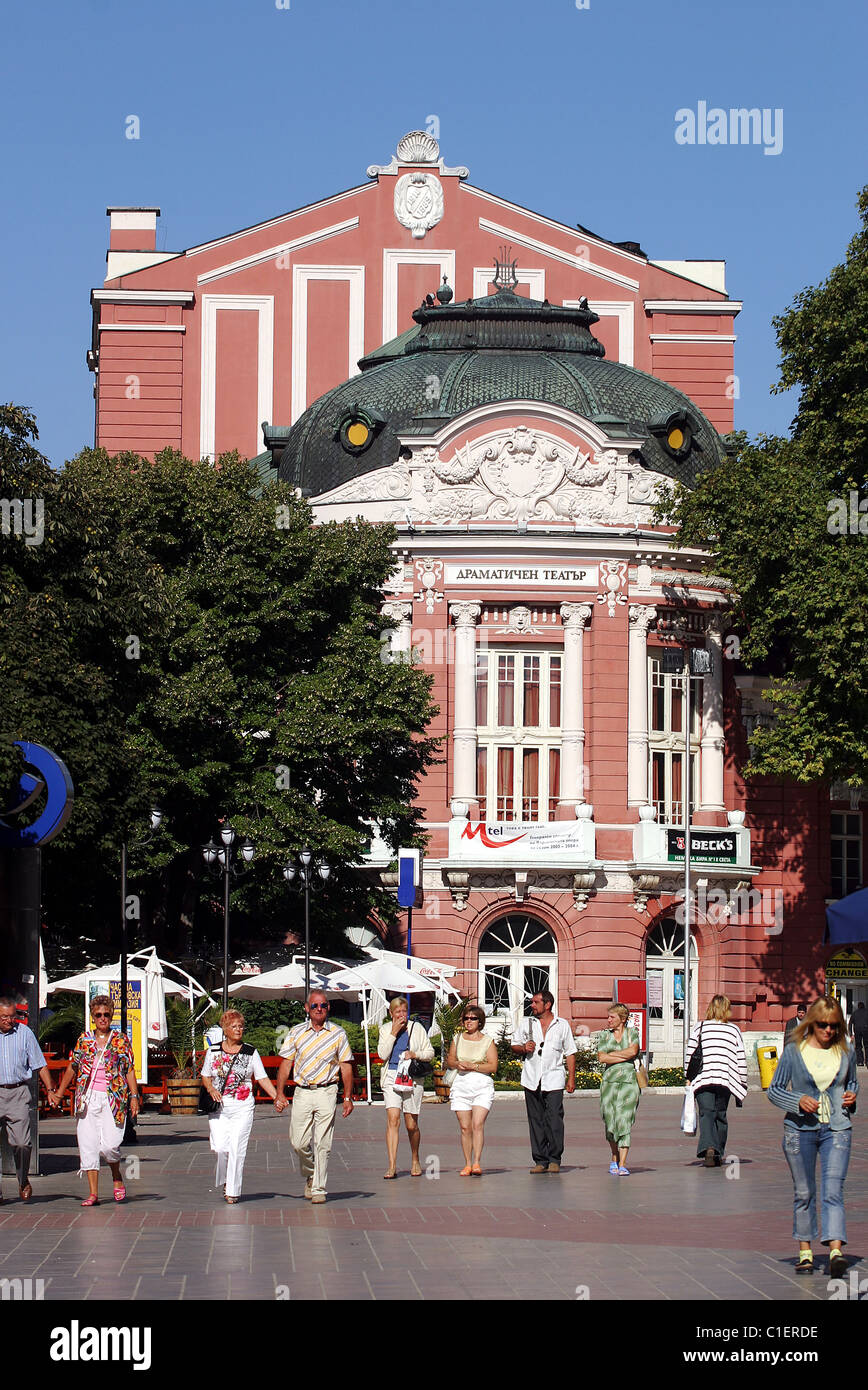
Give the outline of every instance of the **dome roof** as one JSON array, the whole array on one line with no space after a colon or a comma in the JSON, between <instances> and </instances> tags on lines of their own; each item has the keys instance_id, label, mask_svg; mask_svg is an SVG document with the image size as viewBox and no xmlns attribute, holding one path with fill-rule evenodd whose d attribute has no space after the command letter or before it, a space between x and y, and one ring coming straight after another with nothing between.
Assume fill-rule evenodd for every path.
<instances>
[{"instance_id":1,"label":"dome roof","mask_svg":"<svg viewBox=\"0 0 868 1390\"><path fill-rule=\"evenodd\" d=\"M584 299L577 308L526 299L508 285L481 299L436 304L431 296L412 316L416 325L360 360L361 373L327 392L306 410L289 432L279 460L279 477L309 495L319 495L398 460L399 436L435 434L452 419L475 408L504 401L529 401L561 407L597 424L610 438L642 439L641 460L646 468L690 485L724 456L723 444L710 423L687 396L666 383L634 368L604 360L604 348L590 331L597 318Z\"/></svg>"}]
</instances>

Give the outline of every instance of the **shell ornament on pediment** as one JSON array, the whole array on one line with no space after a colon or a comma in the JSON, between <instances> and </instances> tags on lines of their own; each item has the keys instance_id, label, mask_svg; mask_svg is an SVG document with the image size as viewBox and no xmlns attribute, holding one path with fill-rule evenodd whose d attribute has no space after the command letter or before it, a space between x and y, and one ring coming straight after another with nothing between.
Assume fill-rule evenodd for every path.
<instances>
[{"instance_id":1,"label":"shell ornament on pediment","mask_svg":"<svg viewBox=\"0 0 868 1390\"><path fill-rule=\"evenodd\" d=\"M437 163L440 153L439 145L436 139L425 131L416 130L408 133L401 138L397 145L396 150L397 159L403 163Z\"/></svg>"}]
</instances>

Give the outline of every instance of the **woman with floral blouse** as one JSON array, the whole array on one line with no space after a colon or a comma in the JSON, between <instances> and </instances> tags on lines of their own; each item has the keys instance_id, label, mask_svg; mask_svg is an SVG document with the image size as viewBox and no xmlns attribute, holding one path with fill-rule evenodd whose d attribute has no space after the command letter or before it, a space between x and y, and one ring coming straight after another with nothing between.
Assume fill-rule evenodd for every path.
<instances>
[{"instance_id":1,"label":"woman with floral blouse","mask_svg":"<svg viewBox=\"0 0 868 1390\"><path fill-rule=\"evenodd\" d=\"M254 1082L258 1081L273 1101L277 1098L276 1089L268 1077L258 1051L243 1042L245 1020L238 1011L230 1010L223 1015L220 1021L224 1036L221 1043L209 1047L201 1073L202 1081L208 1093L219 1105L219 1109L209 1117L210 1147L217 1155L216 1187L223 1187L224 1200L230 1204L238 1203L241 1191L244 1161L255 1112Z\"/></svg>"},{"instance_id":2,"label":"woman with floral blouse","mask_svg":"<svg viewBox=\"0 0 868 1390\"><path fill-rule=\"evenodd\" d=\"M60 1101L75 1077L74 1112L78 1118L77 1137L80 1154L80 1173L86 1172L90 1194L80 1205L91 1208L98 1204L98 1180L101 1157L108 1163L112 1174L114 1202L123 1202L126 1196L125 1187L120 1170L120 1146L123 1140L128 1109L134 1117L140 1109L132 1048L128 1038L112 1028L113 1006L109 995L93 997L90 1007L95 1031L84 1033L78 1038L68 1066L56 1094Z\"/></svg>"}]
</instances>

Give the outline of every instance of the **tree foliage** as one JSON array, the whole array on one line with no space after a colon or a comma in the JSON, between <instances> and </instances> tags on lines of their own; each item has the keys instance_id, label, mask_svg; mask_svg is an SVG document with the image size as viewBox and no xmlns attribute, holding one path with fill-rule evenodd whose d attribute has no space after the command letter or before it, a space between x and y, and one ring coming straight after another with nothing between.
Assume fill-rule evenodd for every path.
<instances>
[{"instance_id":1,"label":"tree foliage","mask_svg":"<svg viewBox=\"0 0 868 1390\"><path fill-rule=\"evenodd\" d=\"M734 456L717 470L703 476L693 493L680 486L659 513L679 526L678 542L707 550L713 571L731 580L737 597L733 616L743 634L741 654L748 667L771 677L768 696L776 714L773 726L757 729L749 772L786 776L805 783L822 777L868 782L868 297L868 187L859 196L862 227L850 243L846 258L820 285L801 291L788 311L774 321L781 357L780 379L774 390L799 389L797 413L788 438L736 436Z\"/></svg>"},{"instance_id":2,"label":"tree foliage","mask_svg":"<svg viewBox=\"0 0 868 1390\"><path fill-rule=\"evenodd\" d=\"M382 661L381 588L394 567L390 528L352 522L313 527L310 509L285 485L260 486L256 470L236 455L223 456L216 467L166 451L153 462L86 449L55 473L35 450L36 424L27 412L7 406L0 417L1 496L38 494L45 502L44 540L38 546L4 535L0 574L0 695L6 783L15 772L7 747L15 737L42 741L66 761L76 790L74 813L63 834L45 851L46 916L58 932L117 939L120 841L131 842L129 892L142 895L143 933L177 955L216 935L222 912L219 884L206 876L201 850L225 816L257 845L254 865L233 896L233 944L298 925L298 905L289 906L279 866L306 844L337 868L311 919L314 930L331 942L326 926L392 911L392 899L347 867L359 861L373 821L390 844L420 843L414 800L416 780L436 755L425 730L433 712L428 677L411 666ZM136 848L154 800L164 809L167 824L147 846Z\"/></svg>"}]
</instances>

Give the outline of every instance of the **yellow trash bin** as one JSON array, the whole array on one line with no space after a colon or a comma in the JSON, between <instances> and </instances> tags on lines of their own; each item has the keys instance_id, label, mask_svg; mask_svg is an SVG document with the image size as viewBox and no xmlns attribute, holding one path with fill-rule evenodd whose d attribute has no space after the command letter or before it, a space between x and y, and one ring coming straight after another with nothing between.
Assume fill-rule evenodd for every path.
<instances>
[{"instance_id":1,"label":"yellow trash bin","mask_svg":"<svg viewBox=\"0 0 868 1390\"><path fill-rule=\"evenodd\" d=\"M776 1046L757 1047L757 1055L762 1089L767 1090L772 1081L778 1062L778 1051Z\"/></svg>"}]
</instances>

